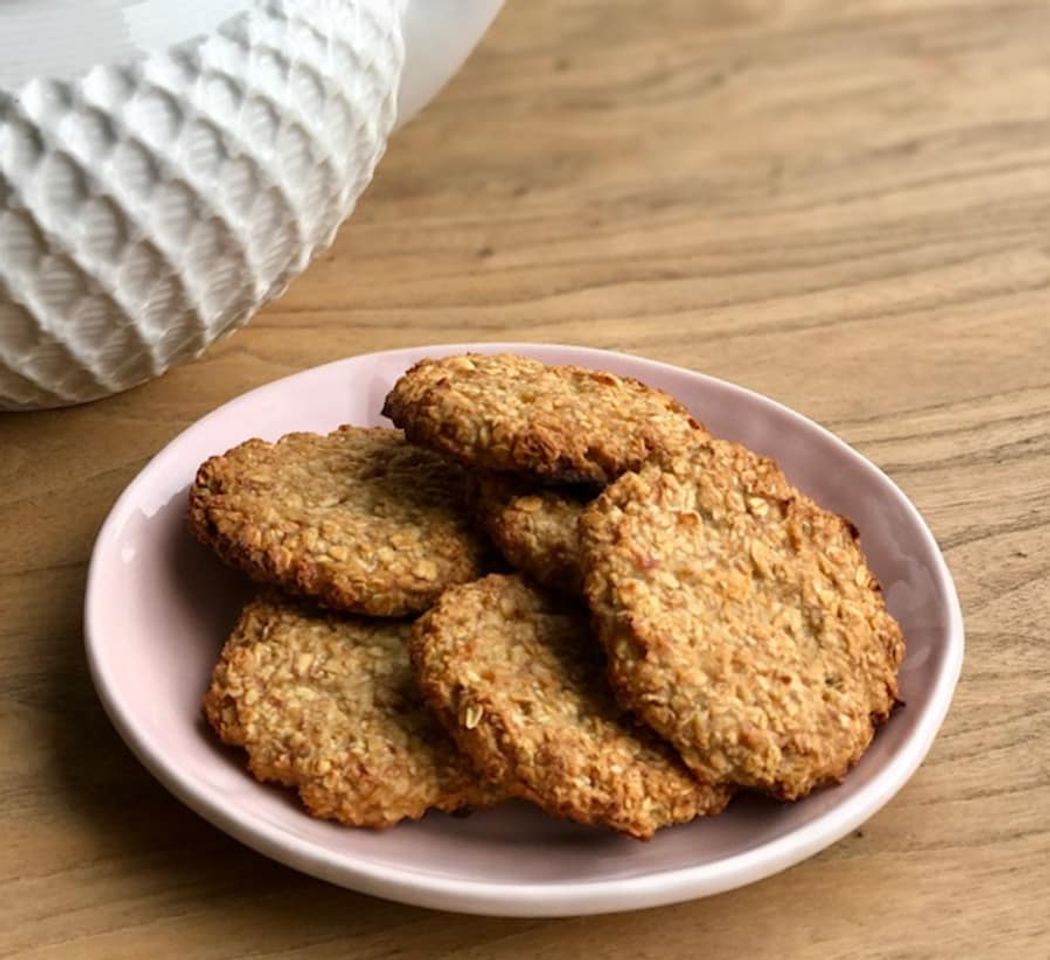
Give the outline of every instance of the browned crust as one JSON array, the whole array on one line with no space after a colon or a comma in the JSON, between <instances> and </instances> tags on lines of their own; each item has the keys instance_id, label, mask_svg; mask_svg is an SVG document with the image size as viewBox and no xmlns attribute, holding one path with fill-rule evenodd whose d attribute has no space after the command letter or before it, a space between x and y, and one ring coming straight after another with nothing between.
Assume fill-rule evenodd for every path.
<instances>
[{"instance_id":1,"label":"browned crust","mask_svg":"<svg viewBox=\"0 0 1050 960\"><path fill-rule=\"evenodd\" d=\"M259 598L246 605L216 665L202 706L206 717L223 742L246 749L251 773L258 779L296 788L309 814L356 826L380 828L423 816L430 808L448 811L491 805L502 798L459 752L422 703L414 681L405 644L411 625L405 621L364 619L308 610L278 598Z\"/></svg>"},{"instance_id":2,"label":"browned crust","mask_svg":"<svg viewBox=\"0 0 1050 960\"><path fill-rule=\"evenodd\" d=\"M461 467L434 453L407 443L399 430L344 427L326 436L292 433L273 444L255 438L203 463L189 494L189 522L194 535L223 559L258 582L274 585L337 609L379 616L400 616L426 609L448 585L471 580L483 573L485 546L469 519L465 501L468 486Z\"/></svg>"},{"instance_id":3,"label":"browned crust","mask_svg":"<svg viewBox=\"0 0 1050 960\"><path fill-rule=\"evenodd\" d=\"M735 444L712 440L618 480L585 512L580 524L586 595L609 658L609 677L620 698L674 745L694 771L714 782L733 782L791 800L842 778L869 745L875 726L888 716L897 695L897 672L905 649L900 629L888 611L849 521L822 509L792 488L773 463Z\"/></svg>"},{"instance_id":4,"label":"browned crust","mask_svg":"<svg viewBox=\"0 0 1050 960\"><path fill-rule=\"evenodd\" d=\"M582 593L583 580L580 562L577 523L592 495L591 489L542 488L526 479L507 474L486 474L479 478L477 500L483 525L504 558L514 567L545 587L566 594L577 596Z\"/></svg>"},{"instance_id":5,"label":"browned crust","mask_svg":"<svg viewBox=\"0 0 1050 960\"><path fill-rule=\"evenodd\" d=\"M661 827L722 811L729 799L729 789L713 788L696 780L673 752L649 731L636 725L616 703L602 675L601 650L589 634L583 612L553 599L516 576L492 575L474 583L453 588L414 626L409 647L424 697L461 748L490 780L501 784L509 793L532 801L550 813L585 824L602 825L644 840Z\"/></svg>"},{"instance_id":6,"label":"browned crust","mask_svg":"<svg viewBox=\"0 0 1050 960\"><path fill-rule=\"evenodd\" d=\"M414 441L451 455L472 466L491 471L527 472L562 482L607 483L625 471L635 469L657 453L681 446L701 427L675 398L633 379L573 366L550 366L532 359L509 354L471 354L418 361L398 382L387 397L383 412Z\"/></svg>"}]
</instances>

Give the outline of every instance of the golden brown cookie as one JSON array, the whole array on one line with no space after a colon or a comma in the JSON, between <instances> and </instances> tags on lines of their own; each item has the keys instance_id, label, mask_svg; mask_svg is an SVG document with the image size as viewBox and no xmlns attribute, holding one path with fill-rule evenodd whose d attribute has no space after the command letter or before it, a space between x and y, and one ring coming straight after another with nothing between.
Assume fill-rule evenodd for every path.
<instances>
[{"instance_id":1,"label":"golden brown cookie","mask_svg":"<svg viewBox=\"0 0 1050 960\"><path fill-rule=\"evenodd\" d=\"M491 781L555 814L586 824L603 825L644 840L659 828L723 810L729 791L700 784L668 747L646 729L636 725L617 704L603 676L600 647L590 635L583 611L555 601L516 576L492 575L474 583L453 588L414 626L410 646L422 693L460 746Z\"/></svg>"},{"instance_id":2,"label":"golden brown cookie","mask_svg":"<svg viewBox=\"0 0 1050 960\"><path fill-rule=\"evenodd\" d=\"M511 354L471 354L419 361L397 383L387 398L383 411L414 441L454 456L472 466L488 470L532 473L561 482L605 483L647 461L655 452L681 447L700 428L682 405L666 394L627 377L571 366L550 366L535 360Z\"/></svg>"},{"instance_id":3,"label":"golden brown cookie","mask_svg":"<svg viewBox=\"0 0 1050 960\"><path fill-rule=\"evenodd\" d=\"M886 719L896 700L898 668L905 650L899 625L887 612L878 583L868 567L851 524L792 489L775 464L735 444L709 440L660 465L652 464L615 482L586 512L580 522L587 597L609 659L609 677L621 700L674 745L694 771L713 782L731 782L793 800L824 784L840 780L869 745L875 725Z\"/></svg>"},{"instance_id":4,"label":"golden brown cookie","mask_svg":"<svg viewBox=\"0 0 1050 960\"><path fill-rule=\"evenodd\" d=\"M190 524L195 535L227 562L259 581L317 600L337 609L380 616L399 616L427 609L447 586L477 578L483 571L485 544L469 520L466 504L467 482L461 467L439 455L406 442L399 430L342 427L327 436L295 432L272 444L255 438L203 463L190 492Z\"/></svg>"},{"instance_id":5,"label":"golden brown cookie","mask_svg":"<svg viewBox=\"0 0 1050 960\"><path fill-rule=\"evenodd\" d=\"M386 827L406 818L419 819L429 808L447 811L491 805L501 797L459 752L421 701L410 666L406 643L410 628L408 621L368 619L311 610L284 599L260 598L247 604L214 669L211 685L204 699L204 714L223 742L246 749L252 774L258 779L296 787L309 813L356 826Z\"/></svg>"},{"instance_id":6,"label":"golden brown cookie","mask_svg":"<svg viewBox=\"0 0 1050 960\"><path fill-rule=\"evenodd\" d=\"M477 498L483 525L507 562L542 585L563 593L580 595L582 588L577 522L593 493L570 488L543 488L510 474L486 474L479 479Z\"/></svg>"}]
</instances>

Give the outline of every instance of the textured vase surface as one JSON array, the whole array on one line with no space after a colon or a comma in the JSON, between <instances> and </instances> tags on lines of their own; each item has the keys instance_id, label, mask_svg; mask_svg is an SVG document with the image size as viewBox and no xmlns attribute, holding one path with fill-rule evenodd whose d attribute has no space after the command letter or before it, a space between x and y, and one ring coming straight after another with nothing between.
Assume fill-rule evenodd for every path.
<instances>
[{"instance_id":1,"label":"textured vase surface","mask_svg":"<svg viewBox=\"0 0 1050 960\"><path fill-rule=\"evenodd\" d=\"M51 75L13 82L0 71L0 409L29 409L82 402L127 389L198 353L274 297L328 244L370 180L395 120L398 87L403 65L402 4L393 0L257 0L205 32L167 48L90 67L73 76ZM0 48L5 9L0 4Z\"/></svg>"}]
</instances>

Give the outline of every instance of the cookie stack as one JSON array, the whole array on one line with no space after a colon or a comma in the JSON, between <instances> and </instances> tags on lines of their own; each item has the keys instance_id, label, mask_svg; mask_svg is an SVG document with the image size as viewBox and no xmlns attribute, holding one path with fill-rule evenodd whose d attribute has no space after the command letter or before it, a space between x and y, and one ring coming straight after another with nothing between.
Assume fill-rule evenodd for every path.
<instances>
[{"instance_id":1,"label":"cookie stack","mask_svg":"<svg viewBox=\"0 0 1050 960\"><path fill-rule=\"evenodd\" d=\"M645 839L664 826L720 812L740 787L792 800L844 777L895 704L903 641L848 521L824 510L791 486L773 462L709 434L672 398L631 379L509 355L468 355L421 361L394 386L383 410L401 430L345 427L327 436L292 434L271 445L254 439L202 465L190 495L190 526L219 556L269 588L245 608L217 663L203 707L222 740L245 748L254 776L297 788L309 813L359 826L383 827L428 811L488 807L507 797L525 798L555 815Z\"/></svg>"}]
</instances>

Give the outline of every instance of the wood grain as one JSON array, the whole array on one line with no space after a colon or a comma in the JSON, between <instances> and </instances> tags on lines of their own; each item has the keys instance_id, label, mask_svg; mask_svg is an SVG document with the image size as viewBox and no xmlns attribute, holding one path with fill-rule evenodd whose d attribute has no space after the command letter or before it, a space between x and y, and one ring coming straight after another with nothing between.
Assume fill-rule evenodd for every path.
<instances>
[{"instance_id":1,"label":"wood grain","mask_svg":"<svg viewBox=\"0 0 1050 960\"><path fill-rule=\"evenodd\" d=\"M485 958L869 958L1041 958L1050 952L1050 313L1050 3L1006 0L514 0L466 69L419 120L397 135L366 198L330 253L245 331L155 383L88 408L0 417L0 957L34 958ZM80 622L86 560L95 531L120 489L172 435L223 400L278 376L345 355L399 345L481 339L546 340L614 347L693 367L756 388L822 421L884 467L920 506L949 556L967 616L968 653L958 697L929 759L897 799L853 836L783 875L721 897L648 912L556 922L460 918L371 900L319 883L262 859L206 825L157 786L120 743L97 705L82 658Z\"/></svg>"}]
</instances>

